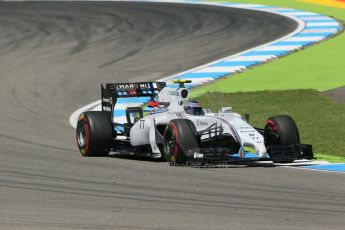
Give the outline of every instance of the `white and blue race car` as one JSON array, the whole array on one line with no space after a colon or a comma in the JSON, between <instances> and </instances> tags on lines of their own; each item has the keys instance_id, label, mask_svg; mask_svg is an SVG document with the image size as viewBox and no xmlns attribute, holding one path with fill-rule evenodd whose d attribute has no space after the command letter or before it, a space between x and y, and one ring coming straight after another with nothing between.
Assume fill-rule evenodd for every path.
<instances>
[{"instance_id":1,"label":"white and blue race car","mask_svg":"<svg viewBox=\"0 0 345 230\"><path fill-rule=\"evenodd\" d=\"M82 113L79 118L76 131L77 143L82 156L91 156L107 154L111 151L117 153L147 155L156 158L162 158L174 165L194 163L204 164L210 162L229 162L265 160L282 163L292 162L297 159L313 159L312 145L300 144L299 131L291 116L283 115L271 117L267 120L263 129L252 127L249 123L249 115L244 120L241 115L232 111L232 107L222 107L219 112L214 113L207 109L202 108L198 102L189 100L189 91L184 85L192 81L185 80L176 82L179 87L167 87L165 82L112 83L102 87L102 111L90 111ZM148 104L149 110L142 107L126 107L126 122L118 122L115 106L118 98L138 98L140 97L149 98Z\"/></svg>"}]
</instances>

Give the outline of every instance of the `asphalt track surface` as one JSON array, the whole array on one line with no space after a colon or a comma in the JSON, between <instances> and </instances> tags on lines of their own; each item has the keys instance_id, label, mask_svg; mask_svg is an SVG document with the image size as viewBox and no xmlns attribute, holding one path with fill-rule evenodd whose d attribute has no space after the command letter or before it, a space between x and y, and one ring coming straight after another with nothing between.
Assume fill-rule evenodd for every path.
<instances>
[{"instance_id":1,"label":"asphalt track surface","mask_svg":"<svg viewBox=\"0 0 345 230\"><path fill-rule=\"evenodd\" d=\"M157 79L278 38L291 32L297 25L293 21L271 14L213 7L164 4L97 2L70 3L64 2L20 2L16 3L0 2L0 196L0 229L314 229L344 229L345 219L345 174L338 174L279 167L234 166L225 168L203 169L170 167L167 163L135 158L82 158L76 147L73 129L68 125L68 117L75 109L100 98L100 82Z\"/></svg>"}]
</instances>

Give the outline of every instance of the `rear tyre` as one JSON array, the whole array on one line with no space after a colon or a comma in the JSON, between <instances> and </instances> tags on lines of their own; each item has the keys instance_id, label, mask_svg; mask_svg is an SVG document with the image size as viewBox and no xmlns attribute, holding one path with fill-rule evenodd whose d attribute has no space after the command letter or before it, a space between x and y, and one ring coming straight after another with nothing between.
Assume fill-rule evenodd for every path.
<instances>
[{"instance_id":1,"label":"rear tyre","mask_svg":"<svg viewBox=\"0 0 345 230\"><path fill-rule=\"evenodd\" d=\"M165 160L174 165L180 165L185 164L188 157L191 152L188 150L195 150L199 148L198 134L194 125L192 121L184 119L177 119L170 121L164 133L164 140L163 153Z\"/></svg>"},{"instance_id":2,"label":"rear tyre","mask_svg":"<svg viewBox=\"0 0 345 230\"><path fill-rule=\"evenodd\" d=\"M264 130L264 136L265 144L269 153L269 147L273 145L284 145L299 144L300 142L300 138L298 129L296 124L292 118L290 116L286 115L280 115L278 116L270 117L266 122L266 124ZM274 160L275 163L289 163L294 161L292 160L283 160L285 161Z\"/></svg>"},{"instance_id":3,"label":"rear tyre","mask_svg":"<svg viewBox=\"0 0 345 230\"><path fill-rule=\"evenodd\" d=\"M78 146L80 153L84 156L98 156L107 155L112 147L113 139L113 126L111 122L108 114L103 112L97 111L89 111L81 114L78 121L76 131L76 137Z\"/></svg>"}]
</instances>

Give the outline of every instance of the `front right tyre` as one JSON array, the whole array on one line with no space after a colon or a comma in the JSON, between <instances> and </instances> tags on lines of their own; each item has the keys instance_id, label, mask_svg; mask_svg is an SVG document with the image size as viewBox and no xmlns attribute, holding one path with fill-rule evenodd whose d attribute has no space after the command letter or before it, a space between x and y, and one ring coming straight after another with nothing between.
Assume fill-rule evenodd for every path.
<instances>
[{"instance_id":1,"label":"front right tyre","mask_svg":"<svg viewBox=\"0 0 345 230\"><path fill-rule=\"evenodd\" d=\"M270 146L280 146L298 144L300 143L300 138L298 129L296 124L294 120L290 116L286 115L277 115L279 116L270 117L266 122L264 130L264 135L265 145L269 153ZM294 160L280 160L276 159L278 160L273 160L273 162L278 163L290 163Z\"/></svg>"},{"instance_id":2,"label":"front right tyre","mask_svg":"<svg viewBox=\"0 0 345 230\"><path fill-rule=\"evenodd\" d=\"M176 119L170 121L165 130L164 135L164 139L163 154L166 161L173 165L181 165L186 164L186 161L190 154L199 149L198 134L195 127L194 123L192 121L185 119Z\"/></svg>"}]
</instances>

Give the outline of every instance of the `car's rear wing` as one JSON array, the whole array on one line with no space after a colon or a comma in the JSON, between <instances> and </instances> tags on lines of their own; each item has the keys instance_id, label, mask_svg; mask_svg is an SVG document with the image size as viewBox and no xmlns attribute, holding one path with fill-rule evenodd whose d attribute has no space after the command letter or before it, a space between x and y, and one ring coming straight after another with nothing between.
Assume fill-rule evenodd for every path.
<instances>
[{"instance_id":1,"label":"car's rear wing","mask_svg":"<svg viewBox=\"0 0 345 230\"><path fill-rule=\"evenodd\" d=\"M112 112L113 109L116 103L118 98L144 97L149 97L152 99L157 95L160 90L166 87L166 82L137 82L133 83L107 83L105 87L101 84L101 93L102 111L108 112Z\"/></svg>"}]
</instances>

